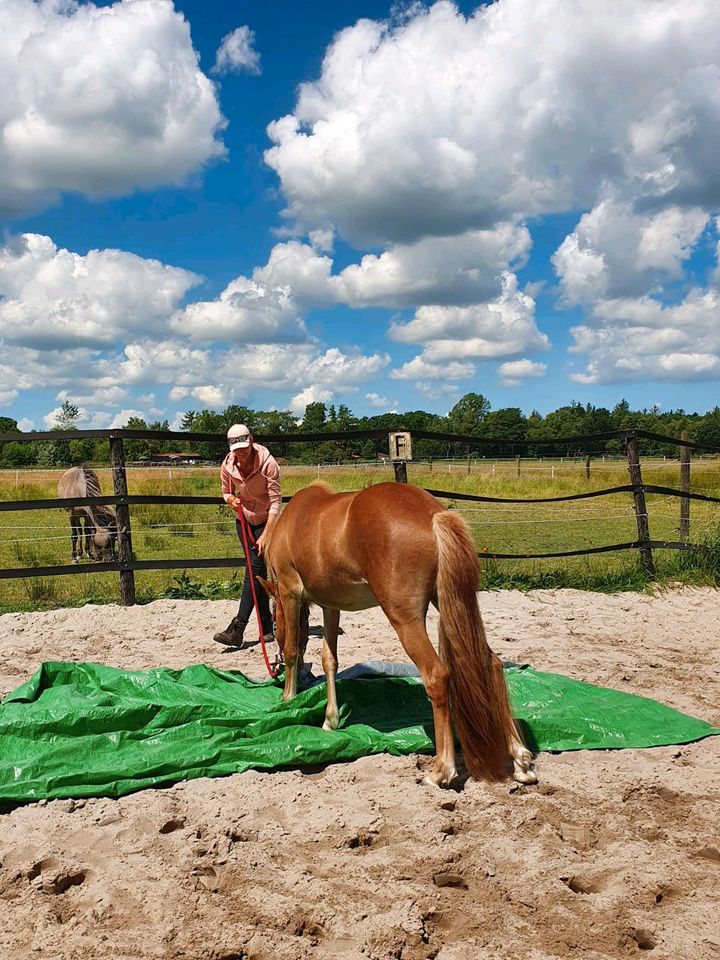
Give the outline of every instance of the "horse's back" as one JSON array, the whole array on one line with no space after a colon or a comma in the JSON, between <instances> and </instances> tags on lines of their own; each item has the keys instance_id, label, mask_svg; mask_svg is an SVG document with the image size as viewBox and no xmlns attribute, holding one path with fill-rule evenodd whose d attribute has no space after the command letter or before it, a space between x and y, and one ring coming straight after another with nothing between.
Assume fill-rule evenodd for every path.
<instances>
[{"instance_id":1,"label":"horse's back","mask_svg":"<svg viewBox=\"0 0 720 960\"><path fill-rule=\"evenodd\" d=\"M407 546L408 538L432 539L432 517L445 509L434 497L422 489L405 484L385 483L374 485L359 491L335 493L325 483L315 483L295 494L283 513L277 531L282 531L306 553L303 542L312 543L314 550L324 553L342 551L343 555L360 555L369 551L375 556L380 544L391 551L397 546Z\"/></svg>"},{"instance_id":2,"label":"horse's back","mask_svg":"<svg viewBox=\"0 0 720 960\"><path fill-rule=\"evenodd\" d=\"M65 498L82 497L86 495L86 488L85 475L82 467L73 467L64 472L58 483L58 497L62 499Z\"/></svg>"},{"instance_id":3,"label":"horse's back","mask_svg":"<svg viewBox=\"0 0 720 960\"><path fill-rule=\"evenodd\" d=\"M437 563L437 551L432 526L432 516L443 509L436 499L418 488L403 484L383 483L356 492L335 494L323 485L312 485L294 495L274 531L270 549L271 564L279 576L290 568L299 576L310 599L327 606L331 598L341 609L359 609L384 600L386 593L412 581L414 590L423 597L433 592Z\"/></svg>"}]
</instances>

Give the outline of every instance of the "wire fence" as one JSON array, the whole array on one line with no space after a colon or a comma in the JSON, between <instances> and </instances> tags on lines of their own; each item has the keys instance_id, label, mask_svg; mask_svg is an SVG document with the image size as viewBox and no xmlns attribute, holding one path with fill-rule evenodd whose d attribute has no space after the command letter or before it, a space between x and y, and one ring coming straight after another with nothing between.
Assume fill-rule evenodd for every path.
<instances>
[{"instance_id":1,"label":"wire fence","mask_svg":"<svg viewBox=\"0 0 720 960\"><path fill-rule=\"evenodd\" d=\"M617 439L625 446L625 456L523 457L411 458L412 436L407 430L389 433L390 450L400 454L390 459L318 464L282 464L284 486L337 472L356 487L388 479L406 483L409 466L413 481L465 516L475 536L479 555L501 561L569 557L634 550L649 577L655 574L653 550L701 550L715 549L689 539L689 506L692 501L705 522L718 519L717 451L692 445L686 440L632 431L555 440L597 451L598 440ZM109 440L112 465L95 469L102 484L112 484L113 493L93 498L39 498L37 492L56 483L58 470L0 470L0 490L18 495L26 493L27 499L0 500L0 580L62 576L89 572L119 574L122 603L135 602L135 571L244 566L236 541L235 526L221 498L194 491L215 488L218 464L126 464L122 439L183 437L184 443L225 439L218 436L117 430L113 431L72 431L71 438L102 434ZM68 540L66 526L57 521L57 508L93 507L104 503L116 509L118 520L118 559L84 566L61 563L61 542ZM679 457L640 458L639 443L644 437L680 447ZM465 442L474 438L418 432L418 438ZM147 492L166 482L183 490L175 495ZM449 474L459 490L438 489L434 483ZM19 521L18 512L36 511L37 523ZM337 435L357 439L378 435L378 430ZM293 435L292 442L318 441L319 435ZM692 453L697 489L690 491L690 457ZM649 472L663 483L646 483L640 471ZM0 435L0 442L20 440L23 435ZM566 492L571 483L582 483L582 489ZM62 434L52 431L51 439L65 439ZM32 434L24 437L35 441L44 435ZM267 444L278 438L257 438Z\"/></svg>"}]
</instances>

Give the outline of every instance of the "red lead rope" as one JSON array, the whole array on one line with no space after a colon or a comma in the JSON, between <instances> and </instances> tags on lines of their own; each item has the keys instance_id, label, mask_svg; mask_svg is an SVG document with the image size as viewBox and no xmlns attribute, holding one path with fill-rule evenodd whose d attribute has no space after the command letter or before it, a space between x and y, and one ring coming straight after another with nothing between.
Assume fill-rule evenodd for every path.
<instances>
[{"instance_id":1,"label":"red lead rope","mask_svg":"<svg viewBox=\"0 0 720 960\"><path fill-rule=\"evenodd\" d=\"M284 665L281 656L278 656L275 662L271 664L267 651L259 606L255 580L250 560L250 544L256 547L256 542L251 531L245 514L241 511L239 519L242 533L244 550L246 559L246 574L249 578L258 627L261 647L263 656L268 673L273 678L277 677L282 670Z\"/></svg>"}]
</instances>

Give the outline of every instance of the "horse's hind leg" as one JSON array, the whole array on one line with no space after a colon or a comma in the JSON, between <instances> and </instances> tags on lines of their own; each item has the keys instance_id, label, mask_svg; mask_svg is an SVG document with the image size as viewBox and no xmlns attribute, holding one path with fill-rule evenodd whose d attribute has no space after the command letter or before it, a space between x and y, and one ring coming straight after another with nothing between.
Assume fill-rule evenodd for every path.
<instances>
[{"instance_id":1,"label":"horse's hind leg","mask_svg":"<svg viewBox=\"0 0 720 960\"><path fill-rule=\"evenodd\" d=\"M438 786L450 784L457 775L449 698L449 672L435 651L429 639L423 618L403 623L393 622L393 618L385 610L405 650L418 668L433 710L436 745L436 756L432 770L425 778L425 782Z\"/></svg>"},{"instance_id":2,"label":"horse's hind leg","mask_svg":"<svg viewBox=\"0 0 720 960\"><path fill-rule=\"evenodd\" d=\"M323 730L336 730L339 723L339 713L337 700L335 680L338 666L337 653L337 646L340 612L337 610L323 607L324 636L322 652L322 663L327 685L327 705Z\"/></svg>"},{"instance_id":3,"label":"horse's hind leg","mask_svg":"<svg viewBox=\"0 0 720 960\"><path fill-rule=\"evenodd\" d=\"M533 757L532 753L522 742L517 732L510 738L510 752L513 763L513 777L518 782L528 784L534 784L538 782L537 774L531 768ZM493 653L492 660L492 668L503 675L503 667L502 662L498 656Z\"/></svg>"}]
</instances>

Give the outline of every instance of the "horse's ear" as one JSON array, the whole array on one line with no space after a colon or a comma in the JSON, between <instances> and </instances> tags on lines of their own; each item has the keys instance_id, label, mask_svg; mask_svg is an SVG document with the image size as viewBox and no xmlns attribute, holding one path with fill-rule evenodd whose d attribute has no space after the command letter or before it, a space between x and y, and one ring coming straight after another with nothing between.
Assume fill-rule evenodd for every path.
<instances>
[{"instance_id":1,"label":"horse's ear","mask_svg":"<svg viewBox=\"0 0 720 960\"><path fill-rule=\"evenodd\" d=\"M263 578L259 576L256 576L256 580L264 589L269 596L274 599L277 599L278 593L277 587L274 583Z\"/></svg>"}]
</instances>

